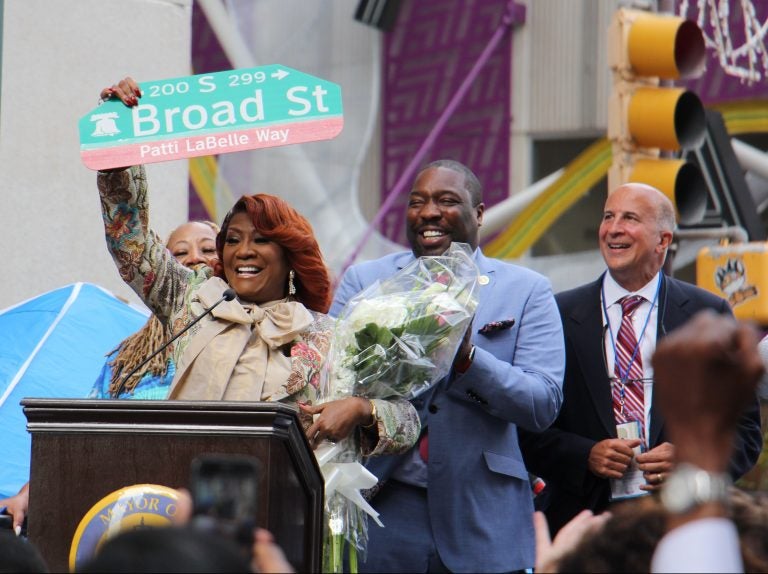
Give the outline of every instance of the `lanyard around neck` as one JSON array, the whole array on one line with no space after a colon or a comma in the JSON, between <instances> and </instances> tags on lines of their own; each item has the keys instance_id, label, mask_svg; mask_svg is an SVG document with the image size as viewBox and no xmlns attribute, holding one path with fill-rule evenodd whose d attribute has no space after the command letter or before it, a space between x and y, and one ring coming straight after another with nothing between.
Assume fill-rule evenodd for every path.
<instances>
[{"instance_id":1,"label":"lanyard around neck","mask_svg":"<svg viewBox=\"0 0 768 574\"><path fill-rule=\"evenodd\" d=\"M640 336L637 340L627 367L626 372L622 373L621 365L618 361L615 339L608 312L606 302L604 286L604 280L601 286L601 301L610 337L610 340L614 356L614 369L618 369L619 373L619 378L622 385L627 382L632 366L639 351L651 315L659 295L662 277L660 272L655 293L641 331Z\"/></svg>"}]
</instances>

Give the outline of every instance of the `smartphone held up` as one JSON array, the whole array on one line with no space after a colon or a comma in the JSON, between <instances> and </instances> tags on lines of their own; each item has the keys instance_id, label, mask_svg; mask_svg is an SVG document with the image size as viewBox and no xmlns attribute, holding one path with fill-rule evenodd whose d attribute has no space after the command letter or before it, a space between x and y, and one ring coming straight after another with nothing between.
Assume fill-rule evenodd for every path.
<instances>
[{"instance_id":1,"label":"smartphone held up","mask_svg":"<svg viewBox=\"0 0 768 574\"><path fill-rule=\"evenodd\" d=\"M244 455L221 455L211 454L198 457L192 461L190 488L194 506L192 522L193 527L203 530L218 532L250 550L253 543L253 533L256 525L259 485L262 469L261 462L255 457Z\"/></svg>"}]
</instances>

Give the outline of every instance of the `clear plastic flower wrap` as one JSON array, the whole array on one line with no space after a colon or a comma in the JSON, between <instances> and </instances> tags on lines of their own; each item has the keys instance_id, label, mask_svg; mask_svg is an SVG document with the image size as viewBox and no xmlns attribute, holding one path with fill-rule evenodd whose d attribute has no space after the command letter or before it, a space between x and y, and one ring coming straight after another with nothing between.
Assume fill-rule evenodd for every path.
<instances>
[{"instance_id":1,"label":"clear plastic flower wrap","mask_svg":"<svg viewBox=\"0 0 768 574\"><path fill-rule=\"evenodd\" d=\"M373 487L378 480L360 464L360 453L353 436L335 443L324 441L315 452L325 480L325 517L323 549L323 573L344 573L345 559L348 572L354 574L358 573L358 561L366 559L367 550L368 526L367 517L370 516L380 524L377 513L362 496L362 491Z\"/></svg>"},{"instance_id":2,"label":"clear plastic flower wrap","mask_svg":"<svg viewBox=\"0 0 768 574\"><path fill-rule=\"evenodd\" d=\"M332 344L328 381L336 395L353 395L371 398L414 398L449 373L454 357L477 306L479 273L467 244L454 243L442 256L419 257L390 278L375 283L350 300L339 315Z\"/></svg>"}]
</instances>

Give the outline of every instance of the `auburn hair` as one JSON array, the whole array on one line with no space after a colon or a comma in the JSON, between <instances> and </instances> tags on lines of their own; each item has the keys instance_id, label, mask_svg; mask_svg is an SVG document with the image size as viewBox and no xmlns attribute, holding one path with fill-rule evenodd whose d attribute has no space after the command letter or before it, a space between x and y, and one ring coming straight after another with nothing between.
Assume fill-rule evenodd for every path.
<instances>
[{"instance_id":1,"label":"auburn hair","mask_svg":"<svg viewBox=\"0 0 768 574\"><path fill-rule=\"evenodd\" d=\"M294 297L309 309L327 314L331 301L331 283L330 276L311 226L308 220L281 198L267 194L243 195L234 205L225 218L216 239L216 246L219 259L214 268L214 275L226 280L222 263L226 236L232 217L237 213L247 213L259 234L281 246L289 266L295 272L294 283L296 291Z\"/></svg>"}]
</instances>

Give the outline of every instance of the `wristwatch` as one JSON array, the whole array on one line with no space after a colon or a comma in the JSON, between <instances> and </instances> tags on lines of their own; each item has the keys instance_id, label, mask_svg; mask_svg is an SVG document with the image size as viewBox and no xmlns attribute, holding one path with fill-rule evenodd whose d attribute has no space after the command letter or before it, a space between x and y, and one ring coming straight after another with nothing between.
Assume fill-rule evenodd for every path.
<instances>
[{"instance_id":1,"label":"wristwatch","mask_svg":"<svg viewBox=\"0 0 768 574\"><path fill-rule=\"evenodd\" d=\"M719 473L709 472L687 463L681 463L668 477L661 491L661 501L667 511L676 514L682 514L690 511L702 504L713 502L726 503L728 489L732 482L730 476L726 473Z\"/></svg>"}]
</instances>

